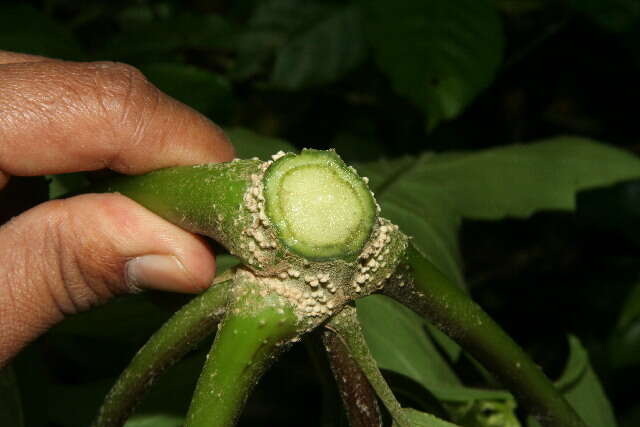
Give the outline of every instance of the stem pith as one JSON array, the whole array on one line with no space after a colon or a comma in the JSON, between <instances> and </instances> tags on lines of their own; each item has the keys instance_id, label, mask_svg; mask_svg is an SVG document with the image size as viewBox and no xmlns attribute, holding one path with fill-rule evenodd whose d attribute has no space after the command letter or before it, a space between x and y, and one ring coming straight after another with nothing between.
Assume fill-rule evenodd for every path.
<instances>
[{"instance_id":1,"label":"stem pith","mask_svg":"<svg viewBox=\"0 0 640 427\"><path fill-rule=\"evenodd\" d=\"M369 237L376 218L377 208L374 200L365 182L332 151L307 150L296 156L289 154L278 159L265 173L264 190L266 213L274 224L279 237L291 251L309 260L318 261L340 258L354 260Z\"/></svg>"}]
</instances>

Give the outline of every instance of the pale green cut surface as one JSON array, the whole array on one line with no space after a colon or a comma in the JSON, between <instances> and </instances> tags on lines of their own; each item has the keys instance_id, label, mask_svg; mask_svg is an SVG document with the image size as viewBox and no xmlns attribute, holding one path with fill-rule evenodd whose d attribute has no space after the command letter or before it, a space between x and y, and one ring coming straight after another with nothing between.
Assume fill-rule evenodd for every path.
<instances>
[{"instance_id":1,"label":"pale green cut surface","mask_svg":"<svg viewBox=\"0 0 640 427\"><path fill-rule=\"evenodd\" d=\"M280 206L285 218L290 232L297 240L304 241L307 245L316 246L325 246L343 243L357 230L363 215L363 208L360 201L350 185L325 167L308 166L295 169L284 176L281 185Z\"/></svg>"},{"instance_id":2,"label":"pale green cut surface","mask_svg":"<svg viewBox=\"0 0 640 427\"><path fill-rule=\"evenodd\" d=\"M376 207L374 199L367 186L354 170L347 167L335 152L306 149L299 155L288 154L271 165L265 176L265 188L264 192L266 213L273 223L279 238L292 251L310 260L354 259L370 235L376 216Z\"/></svg>"}]
</instances>

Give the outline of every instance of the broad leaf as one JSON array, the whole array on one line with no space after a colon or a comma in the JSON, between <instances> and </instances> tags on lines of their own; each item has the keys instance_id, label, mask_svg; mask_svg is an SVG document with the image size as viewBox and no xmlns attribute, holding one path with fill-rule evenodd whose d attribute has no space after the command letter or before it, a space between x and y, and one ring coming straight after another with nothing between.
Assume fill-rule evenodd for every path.
<instances>
[{"instance_id":1,"label":"broad leaf","mask_svg":"<svg viewBox=\"0 0 640 427\"><path fill-rule=\"evenodd\" d=\"M130 418L126 423L124 427L183 427L185 418L169 414L144 414L142 415L137 415Z\"/></svg>"},{"instance_id":2,"label":"broad leaf","mask_svg":"<svg viewBox=\"0 0 640 427\"><path fill-rule=\"evenodd\" d=\"M228 136L235 148L239 158L244 158L257 157L263 160L269 160L272 155L281 150L286 152L295 151L295 148L289 143L283 140L264 136L247 129L241 128L232 128L224 130L227 136Z\"/></svg>"},{"instance_id":3,"label":"broad leaf","mask_svg":"<svg viewBox=\"0 0 640 427\"><path fill-rule=\"evenodd\" d=\"M155 63L142 66L141 69L148 79L166 93L219 122L224 121L230 116L233 100L231 86L228 80L224 77L204 69L189 65L183 65L172 63Z\"/></svg>"},{"instance_id":4,"label":"broad leaf","mask_svg":"<svg viewBox=\"0 0 640 427\"><path fill-rule=\"evenodd\" d=\"M442 120L451 119L459 115L478 93L491 83L502 60L503 40L502 27L498 12L489 0L374 0L365 3L367 12L366 18L368 33L379 66L389 77L396 91L411 100L426 111L429 127L434 127Z\"/></svg>"},{"instance_id":5,"label":"broad leaf","mask_svg":"<svg viewBox=\"0 0 640 427\"><path fill-rule=\"evenodd\" d=\"M570 353L569 359L563 373L556 384L569 402L589 427L616 427L617 425L612 408L601 385L590 364L588 354L576 337L569 336ZM530 418L528 422L528 427L539 427L540 425L537 421Z\"/></svg>"},{"instance_id":6,"label":"broad leaf","mask_svg":"<svg viewBox=\"0 0 640 427\"><path fill-rule=\"evenodd\" d=\"M337 80L346 73L362 63L366 56L367 50L362 27L362 18L360 8L351 5L344 7L337 7L333 10L323 19L318 21L300 33L294 35L281 47L277 50L275 64L272 76L272 83L279 87L294 90L309 86L330 83Z\"/></svg>"},{"instance_id":7,"label":"broad leaf","mask_svg":"<svg viewBox=\"0 0 640 427\"><path fill-rule=\"evenodd\" d=\"M559 210L570 211L575 208L576 193L581 190L609 185L640 176L640 159L630 153L586 139L567 137L561 137L535 143L509 146L466 153L424 154L416 158L393 159L358 165L360 173L370 178L372 187L383 209L382 213L415 238L416 243L444 273L460 284L462 280L457 240L457 231L462 218L494 220L510 217L525 218L540 210Z\"/></svg>"},{"instance_id":8,"label":"broad leaf","mask_svg":"<svg viewBox=\"0 0 640 427\"><path fill-rule=\"evenodd\" d=\"M237 78L243 79L260 74L270 75L271 84L279 88L291 90L334 82L363 62L368 51L362 27L362 16L358 6L338 4L332 2L292 0L268 0L259 3L247 25L247 29L237 38L238 58L234 72ZM273 68L269 65L273 59Z\"/></svg>"},{"instance_id":9,"label":"broad leaf","mask_svg":"<svg viewBox=\"0 0 640 427\"><path fill-rule=\"evenodd\" d=\"M569 5L575 10L582 13L602 27L614 32L625 32L633 29L640 21L640 3L636 0L570 0Z\"/></svg>"},{"instance_id":10,"label":"broad leaf","mask_svg":"<svg viewBox=\"0 0 640 427\"><path fill-rule=\"evenodd\" d=\"M456 427L457 425L443 420L436 417L432 415L409 408L403 408L402 410L407 418L411 423L412 427ZM392 427L396 427L399 425L394 422Z\"/></svg>"},{"instance_id":11,"label":"broad leaf","mask_svg":"<svg viewBox=\"0 0 640 427\"><path fill-rule=\"evenodd\" d=\"M612 333L612 336L609 344L612 364L615 369L627 368L635 366L640 366L640 284L637 284L627 297L619 317L618 322Z\"/></svg>"},{"instance_id":12,"label":"broad leaf","mask_svg":"<svg viewBox=\"0 0 640 427\"><path fill-rule=\"evenodd\" d=\"M40 11L27 4L18 4L16 5L3 5L0 14L0 49L4 50L48 56L56 58L79 60L83 55L82 50L68 29Z\"/></svg>"},{"instance_id":13,"label":"broad leaf","mask_svg":"<svg viewBox=\"0 0 640 427\"><path fill-rule=\"evenodd\" d=\"M367 342L380 368L390 370L406 376L419 383L440 400L464 402L482 399L513 400L507 392L471 388L463 385L455 373L438 351L425 331L426 323L421 317L402 305L381 295L374 295L357 301L358 315L361 321Z\"/></svg>"},{"instance_id":14,"label":"broad leaf","mask_svg":"<svg viewBox=\"0 0 640 427\"><path fill-rule=\"evenodd\" d=\"M190 50L209 52L215 50L227 50L232 46L235 35L235 30L229 22L219 15L197 13L181 13L176 16L160 16L147 5L141 4L132 6L121 13L119 21L124 30L115 34L97 54L103 57L134 63L139 66L144 63L173 61L182 62L185 51Z\"/></svg>"},{"instance_id":15,"label":"broad leaf","mask_svg":"<svg viewBox=\"0 0 640 427\"><path fill-rule=\"evenodd\" d=\"M312 1L292 0L268 0L259 2L251 17L246 25L246 30L237 37L236 47L238 55L233 74L240 79L252 77L263 72L269 60L273 58L275 51L285 45L291 36L301 32L323 19L329 14L332 8L330 4L326 4L316 0Z\"/></svg>"},{"instance_id":16,"label":"broad leaf","mask_svg":"<svg viewBox=\"0 0 640 427\"><path fill-rule=\"evenodd\" d=\"M469 153L440 154L424 154L417 158L406 158L368 163L358 166L359 173L368 176L385 215L415 238L415 242L443 272L458 283L463 283L457 243L457 231L463 217L482 219L499 219L510 216L526 217L539 210L574 210L576 193L583 189L606 185L640 176L640 160L631 154L586 140L574 138L558 138L533 144L505 147ZM386 300L379 299L372 303L359 303L359 313L366 331L373 331L367 337L381 366L411 377L437 395L434 367L426 361L440 357L424 334L422 321L409 318L403 310ZM450 367L441 368L441 363L437 369L450 373ZM375 336L378 331L387 331L379 337ZM448 389L439 384L440 393ZM399 365L399 361L411 367Z\"/></svg>"},{"instance_id":17,"label":"broad leaf","mask_svg":"<svg viewBox=\"0 0 640 427\"><path fill-rule=\"evenodd\" d=\"M12 365L8 365L0 369L0 425L5 426L22 427L24 424L20 394Z\"/></svg>"}]
</instances>

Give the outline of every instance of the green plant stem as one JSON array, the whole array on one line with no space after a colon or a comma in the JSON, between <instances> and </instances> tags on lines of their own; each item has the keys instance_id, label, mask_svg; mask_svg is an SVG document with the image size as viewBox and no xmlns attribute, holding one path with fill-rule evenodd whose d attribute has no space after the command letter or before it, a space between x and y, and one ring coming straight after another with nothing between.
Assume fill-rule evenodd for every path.
<instances>
[{"instance_id":1,"label":"green plant stem","mask_svg":"<svg viewBox=\"0 0 640 427\"><path fill-rule=\"evenodd\" d=\"M432 321L493 373L503 385L513 392L520 404L545 427L585 427L584 423L560 393L531 359L482 308L478 305L459 287L454 284L432 264L411 243L407 252L408 262L413 280L413 286L409 285L400 286L398 282L393 282L385 288L385 293L401 302Z\"/></svg>"},{"instance_id":2,"label":"green plant stem","mask_svg":"<svg viewBox=\"0 0 640 427\"><path fill-rule=\"evenodd\" d=\"M347 348L349 352L393 418L398 427L413 427L407 417L403 412L401 407L382 375L366 343L361 326L358 320L355 307L351 306L345 306L343 310L332 318L327 325L327 329L335 333Z\"/></svg>"},{"instance_id":3,"label":"green plant stem","mask_svg":"<svg viewBox=\"0 0 640 427\"><path fill-rule=\"evenodd\" d=\"M146 390L158 376L182 357L206 336L213 332L215 324L219 321L223 314L232 281L230 280L215 284L206 291L193 299L171 317L149 340L138 352L116 382L108 394L93 425L97 427L115 427L122 426Z\"/></svg>"},{"instance_id":4,"label":"green plant stem","mask_svg":"<svg viewBox=\"0 0 640 427\"><path fill-rule=\"evenodd\" d=\"M225 316L219 326L219 330L199 379L187 417L186 427L230 427L234 425L252 388L277 356L299 332L298 321L289 302L276 294L267 292L259 284L236 277L232 294Z\"/></svg>"},{"instance_id":5,"label":"green plant stem","mask_svg":"<svg viewBox=\"0 0 640 427\"><path fill-rule=\"evenodd\" d=\"M349 352L347 348L335 331L328 329L323 332L322 338L328 357L330 366L346 412L350 427L382 427L382 417L375 392L367 378Z\"/></svg>"}]
</instances>

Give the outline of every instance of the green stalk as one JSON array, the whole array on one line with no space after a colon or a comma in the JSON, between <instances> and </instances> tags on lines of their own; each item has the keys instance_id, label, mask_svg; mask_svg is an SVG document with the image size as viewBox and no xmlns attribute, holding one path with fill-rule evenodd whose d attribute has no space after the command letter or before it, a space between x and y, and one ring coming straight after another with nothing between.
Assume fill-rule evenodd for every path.
<instances>
[{"instance_id":1,"label":"green stalk","mask_svg":"<svg viewBox=\"0 0 640 427\"><path fill-rule=\"evenodd\" d=\"M401 277L387 285L383 291L432 321L493 373L504 386L513 392L520 404L545 427L585 427L585 424L543 372L491 317L462 290L450 281L414 247L411 243L407 251L407 260L409 277Z\"/></svg>"},{"instance_id":2,"label":"green stalk","mask_svg":"<svg viewBox=\"0 0 640 427\"><path fill-rule=\"evenodd\" d=\"M327 328L334 333L341 339L377 394L393 418L398 427L412 427L411 423L403 411L399 403L383 377L370 351L363 334L362 329L358 320L356 310L353 306L346 306L342 311L334 316L327 324Z\"/></svg>"},{"instance_id":3,"label":"green stalk","mask_svg":"<svg viewBox=\"0 0 640 427\"><path fill-rule=\"evenodd\" d=\"M338 334L330 328L322 333L322 338L329 362L347 417L350 427L383 427L383 422L375 391L359 366L350 354L348 349Z\"/></svg>"},{"instance_id":4,"label":"green stalk","mask_svg":"<svg viewBox=\"0 0 640 427\"><path fill-rule=\"evenodd\" d=\"M108 394L93 425L97 427L115 427L122 426L146 390L158 376L181 358L205 337L213 332L215 324L219 321L223 314L232 281L228 280L214 285L191 301L173 315L149 340L137 353L129 365L122 373Z\"/></svg>"},{"instance_id":5,"label":"green stalk","mask_svg":"<svg viewBox=\"0 0 640 427\"><path fill-rule=\"evenodd\" d=\"M130 176L118 175L90 188L91 192L115 192L120 193L134 200L153 212L186 230L211 237L229 250L232 254L240 257L246 265L249 260L245 248L249 243L245 231L251 227L253 219L245 207L244 198L252 183L251 179L262 175L261 162L256 160L237 160L232 162L165 168L142 175Z\"/></svg>"},{"instance_id":6,"label":"green stalk","mask_svg":"<svg viewBox=\"0 0 640 427\"><path fill-rule=\"evenodd\" d=\"M252 388L281 351L300 334L299 323L290 302L276 293L268 292L251 273L239 271L234 284L233 290L225 316L219 326L219 330L199 379L187 417L186 427L230 427L234 425Z\"/></svg>"}]
</instances>

